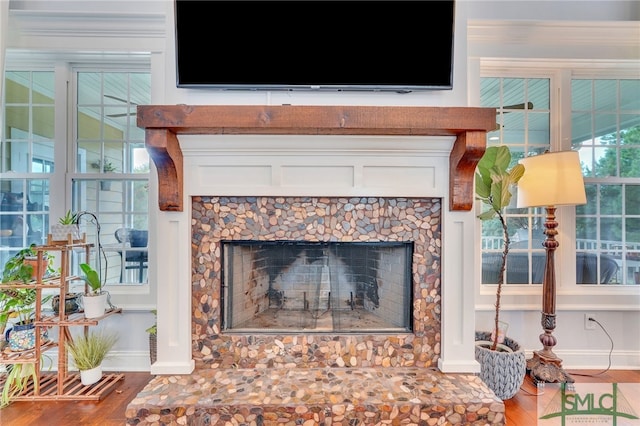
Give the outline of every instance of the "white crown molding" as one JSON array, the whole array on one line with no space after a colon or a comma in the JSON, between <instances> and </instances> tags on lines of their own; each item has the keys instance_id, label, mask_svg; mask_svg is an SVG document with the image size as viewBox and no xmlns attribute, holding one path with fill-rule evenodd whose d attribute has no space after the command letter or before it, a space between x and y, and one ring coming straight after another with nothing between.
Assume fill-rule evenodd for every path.
<instances>
[{"instance_id":1,"label":"white crown molding","mask_svg":"<svg viewBox=\"0 0 640 426\"><path fill-rule=\"evenodd\" d=\"M508 21L486 20L469 20L467 35L470 42L511 44L516 45L529 45L533 44L556 45L561 40L563 45L602 46L640 46L640 21L617 21L613 22L603 21L576 22L572 21Z\"/></svg>"},{"instance_id":2,"label":"white crown molding","mask_svg":"<svg viewBox=\"0 0 640 426\"><path fill-rule=\"evenodd\" d=\"M22 37L106 37L129 38L164 38L166 33L166 16L162 13L128 13L108 12L92 13L88 12L50 11L36 11L10 10L9 20L10 24L10 32L15 31Z\"/></svg>"}]
</instances>

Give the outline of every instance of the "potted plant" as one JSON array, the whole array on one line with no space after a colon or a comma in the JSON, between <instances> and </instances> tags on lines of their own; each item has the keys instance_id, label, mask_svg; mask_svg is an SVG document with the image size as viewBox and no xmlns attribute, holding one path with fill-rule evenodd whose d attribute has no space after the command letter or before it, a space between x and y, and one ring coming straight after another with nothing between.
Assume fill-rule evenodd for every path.
<instances>
[{"instance_id":1,"label":"potted plant","mask_svg":"<svg viewBox=\"0 0 640 426\"><path fill-rule=\"evenodd\" d=\"M21 249L8 259L3 268L2 283L7 283L15 281L19 281L23 283L27 283L36 279L37 265L37 260L38 254L35 243L28 247ZM46 252L43 252L44 268L41 272L43 277L49 274L55 273L53 266L53 256Z\"/></svg>"},{"instance_id":2,"label":"potted plant","mask_svg":"<svg viewBox=\"0 0 640 426\"><path fill-rule=\"evenodd\" d=\"M106 157L102 160L98 160L91 164L92 167L101 171L104 173L107 173L116 171L116 167ZM111 186L111 181L107 180L100 181L101 186L101 190L109 191Z\"/></svg>"},{"instance_id":3,"label":"potted plant","mask_svg":"<svg viewBox=\"0 0 640 426\"><path fill-rule=\"evenodd\" d=\"M37 294L36 288L21 286L34 280L37 267L37 253L34 243L30 246L22 249L17 252L5 263L1 280L3 285L0 291L0 323L4 322L6 327L4 334L6 343L11 351L20 351L32 349L35 345L36 336L33 321L33 316ZM52 266L53 257L44 251L43 258L42 276L56 272ZM6 324L10 317L16 317L17 321L11 327ZM47 338L46 328L41 328L42 338ZM47 301L52 297L48 294L42 301Z\"/></svg>"},{"instance_id":4,"label":"potted plant","mask_svg":"<svg viewBox=\"0 0 640 426\"><path fill-rule=\"evenodd\" d=\"M68 210L65 215L59 218L57 224L51 224L51 240L57 241L80 240L80 234L78 224L78 214Z\"/></svg>"},{"instance_id":5,"label":"potted plant","mask_svg":"<svg viewBox=\"0 0 640 426\"><path fill-rule=\"evenodd\" d=\"M157 355L157 310L153 309L152 312L156 318L154 324L145 330L149 335L150 364L156 363Z\"/></svg>"},{"instance_id":6,"label":"potted plant","mask_svg":"<svg viewBox=\"0 0 640 426\"><path fill-rule=\"evenodd\" d=\"M108 293L102 290L103 284L99 273L90 265L86 263L82 263L79 265L85 276L85 281L90 289L83 295L83 300L84 314L86 318L95 318L103 316L107 306Z\"/></svg>"},{"instance_id":7,"label":"potted plant","mask_svg":"<svg viewBox=\"0 0 640 426\"><path fill-rule=\"evenodd\" d=\"M502 228L503 240L503 249L496 290L494 325L492 332L476 332L476 342L475 356L481 367L480 377L494 392L501 399L509 399L518 391L523 382L526 370L526 361L524 352L516 341L506 336L506 330L500 320L501 295L510 241L507 223L504 214L504 209L510 204L512 196L511 187L517 184L524 173L524 165L516 164L510 170L511 156L509 148L505 145L488 147L478 164L475 176L475 187L476 199L489 207L478 216L481 221L498 220ZM488 341L488 345L481 343Z\"/></svg>"},{"instance_id":8,"label":"potted plant","mask_svg":"<svg viewBox=\"0 0 640 426\"><path fill-rule=\"evenodd\" d=\"M7 366L7 372L4 385L0 397L0 409L5 407L10 404L13 398L19 395L28 388L29 381L33 381L34 391L38 392L39 382L36 372L35 364L30 362L28 363L16 363Z\"/></svg>"},{"instance_id":9,"label":"potted plant","mask_svg":"<svg viewBox=\"0 0 640 426\"><path fill-rule=\"evenodd\" d=\"M82 384L86 386L98 382L102 376L102 363L119 338L114 334L108 334L103 331L89 331L91 332L81 334L72 340L65 341L65 346L68 353L72 358L74 364L80 372L81 380Z\"/></svg>"}]
</instances>

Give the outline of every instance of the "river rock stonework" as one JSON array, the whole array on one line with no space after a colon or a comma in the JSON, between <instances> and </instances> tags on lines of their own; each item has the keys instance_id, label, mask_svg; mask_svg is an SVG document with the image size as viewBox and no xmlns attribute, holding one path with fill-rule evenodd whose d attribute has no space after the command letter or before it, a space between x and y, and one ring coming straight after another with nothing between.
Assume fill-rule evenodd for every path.
<instances>
[{"instance_id":1,"label":"river rock stonework","mask_svg":"<svg viewBox=\"0 0 640 426\"><path fill-rule=\"evenodd\" d=\"M440 354L441 236L441 198L391 198L369 197L346 198L284 197L193 197L192 205L193 289L192 308L193 355L200 368L258 368L367 367L436 366ZM414 246L412 269L413 301L413 332L394 335L323 334L249 335L225 335L221 328L221 289L222 265L220 244L221 240L251 240L266 241L281 240L315 242L345 242L412 241Z\"/></svg>"}]
</instances>

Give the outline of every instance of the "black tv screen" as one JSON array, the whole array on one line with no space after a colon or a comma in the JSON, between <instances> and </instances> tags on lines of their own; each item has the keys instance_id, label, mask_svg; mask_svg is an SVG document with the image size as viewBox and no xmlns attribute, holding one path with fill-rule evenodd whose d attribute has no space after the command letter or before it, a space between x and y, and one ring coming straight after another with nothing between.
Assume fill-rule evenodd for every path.
<instances>
[{"instance_id":1,"label":"black tv screen","mask_svg":"<svg viewBox=\"0 0 640 426\"><path fill-rule=\"evenodd\" d=\"M407 92L421 90L451 89L453 76L453 49L455 1L221 1L175 0L177 87L259 90L360 90Z\"/></svg>"}]
</instances>

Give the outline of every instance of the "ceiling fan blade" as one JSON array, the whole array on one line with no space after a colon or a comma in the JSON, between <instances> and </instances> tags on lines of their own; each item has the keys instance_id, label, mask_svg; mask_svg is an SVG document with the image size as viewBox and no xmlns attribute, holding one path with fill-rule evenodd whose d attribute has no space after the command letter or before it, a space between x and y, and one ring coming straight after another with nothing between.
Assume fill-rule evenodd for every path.
<instances>
[{"instance_id":1,"label":"ceiling fan blade","mask_svg":"<svg viewBox=\"0 0 640 426\"><path fill-rule=\"evenodd\" d=\"M106 116L110 118L116 118L130 116L135 116L136 114L136 112L133 112L129 113L111 114L107 114Z\"/></svg>"},{"instance_id":2,"label":"ceiling fan blade","mask_svg":"<svg viewBox=\"0 0 640 426\"><path fill-rule=\"evenodd\" d=\"M526 107L526 109L533 109L533 103L531 102L526 102L528 103L523 103L511 105L506 105L501 108L504 109L525 109L525 105Z\"/></svg>"},{"instance_id":3,"label":"ceiling fan blade","mask_svg":"<svg viewBox=\"0 0 640 426\"><path fill-rule=\"evenodd\" d=\"M119 101L125 103L133 105L138 105L138 104L127 100L116 96L105 94L104 97Z\"/></svg>"},{"instance_id":4,"label":"ceiling fan blade","mask_svg":"<svg viewBox=\"0 0 640 426\"><path fill-rule=\"evenodd\" d=\"M532 110L533 108L533 103L531 102L526 102L528 103L524 103L509 105L502 106L503 112L503 114L507 114L511 111L503 111L508 109L510 110L513 109L520 109L524 110L526 105L526 110ZM498 110L495 114L499 114Z\"/></svg>"}]
</instances>

